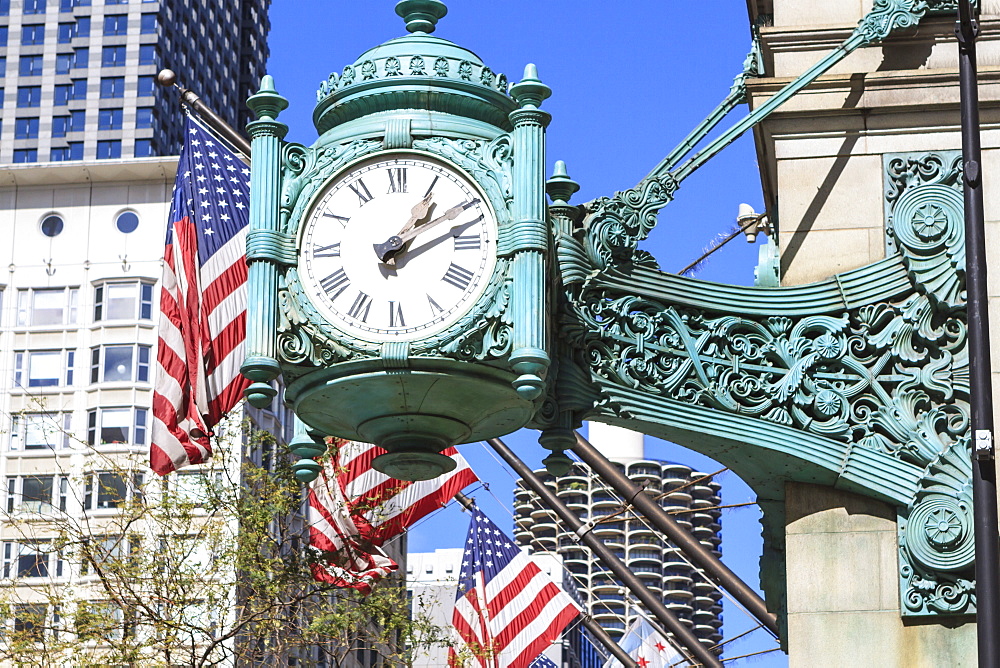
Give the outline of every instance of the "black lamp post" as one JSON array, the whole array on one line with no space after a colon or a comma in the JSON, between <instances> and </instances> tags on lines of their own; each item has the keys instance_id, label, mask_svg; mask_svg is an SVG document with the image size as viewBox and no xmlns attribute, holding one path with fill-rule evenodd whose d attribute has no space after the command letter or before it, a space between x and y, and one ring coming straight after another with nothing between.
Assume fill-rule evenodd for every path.
<instances>
[{"instance_id":1,"label":"black lamp post","mask_svg":"<svg viewBox=\"0 0 1000 668\"><path fill-rule=\"evenodd\" d=\"M970 373L974 519L979 666L983 668L1000 668L1000 537L998 533L997 493L992 409L991 366L988 312L987 265L985 242L979 109L977 79L976 44L979 28L970 0L958 0L959 21L956 27L959 46L961 107L966 245L966 283L968 299L968 337Z\"/></svg>"}]
</instances>

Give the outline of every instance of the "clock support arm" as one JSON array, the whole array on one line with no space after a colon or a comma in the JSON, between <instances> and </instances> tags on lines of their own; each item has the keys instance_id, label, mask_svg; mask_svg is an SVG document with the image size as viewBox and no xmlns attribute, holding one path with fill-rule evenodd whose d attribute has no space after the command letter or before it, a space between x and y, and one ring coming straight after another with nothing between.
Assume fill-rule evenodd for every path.
<instances>
[{"instance_id":1,"label":"clock support arm","mask_svg":"<svg viewBox=\"0 0 1000 668\"><path fill-rule=\"evenodd\" d=\"M258 118L246 126L251 136L251 174L249 228L247 241L248 291L246 322L246 356L240 372L253 383L244 393L250 404L259 408L269 405L276 393L270 382L279 375L280 369L276 356L277 301L279 264L278 259L282 256L279 229L281 143L288 126L276 120L278 114L288 106L288 101L276 92L271 75L265 75L259 91L246 102Z\"/></svg>"},{"instance_id":2,"label":"clock support arm","mask_svg":"<svg viewBox=\"0 0 1000 668\"><path fill-rule=\"evenodd\" d=\"M858 49L876 44L896 33L916 26L928 12L951 9L955 5L947 0L875 0L872 10L864 16L850 36L805 72L758 106L684 162L680 162L693 146L704 138L736 104L745 88L746 75L754 75L755 60L748 59L745 75L737 78L737 84L728 98L675 149L656 165L650 173L633 188L594 201L588 207L588 253L602 271L608 265L637 258L637 244L645 239L656 223L658 211L669 203L684 180L750 129L767 118L785 103Z\"/></svg>"}]
</instances>

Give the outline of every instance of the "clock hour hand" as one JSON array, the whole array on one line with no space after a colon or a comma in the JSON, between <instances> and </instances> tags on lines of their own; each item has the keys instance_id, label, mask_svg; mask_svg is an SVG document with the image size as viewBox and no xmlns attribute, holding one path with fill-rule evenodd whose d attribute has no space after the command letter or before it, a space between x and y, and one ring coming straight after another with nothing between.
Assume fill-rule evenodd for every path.
<instances>
[{"instance_id":1,"label":"clock hour hand","mask_svg":"<svg viewBox=\"0 0 1000 668\"><path fill-rule=\"evenodd\" d=\"M385 242L381 244L373 244L376 254L382 262L386 262L400 251L406 243L418 235L444 222L457 218L459 214L467 209L480 203L480 199L476 198L450 208L442 215L421 226L410 229L402 234L392 236Z\"/></svg>"}]
</instances>

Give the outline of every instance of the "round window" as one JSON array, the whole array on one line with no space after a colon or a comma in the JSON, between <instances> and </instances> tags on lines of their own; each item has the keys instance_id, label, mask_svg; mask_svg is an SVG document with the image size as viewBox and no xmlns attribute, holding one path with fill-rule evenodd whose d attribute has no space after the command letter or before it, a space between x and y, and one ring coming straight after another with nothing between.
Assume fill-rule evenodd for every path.
<instances>
[{"instance_id":1,"label":"round window","mask_svg":"<svg viewBox=\"0 0 1000 668\"><path fill-rule=\"evenodd\" d=\"M119 231L127 234L136 230L139 223L139 219L136 213L129 211L124 211L117 216L116 221L116 226Z\"/></svg>"},{"instance_id":2,"label":"round window","mask_svg":"<svg viewBox=\"0 0 1000 668\"><path fill-rule=\"evenodd\" d=\"M50 237L54 237L58 235L62 232L64 225L63 220L58 215L49 215L43 219L40 225L41 232L46 236Z\"/></svg>"}]
</instances>

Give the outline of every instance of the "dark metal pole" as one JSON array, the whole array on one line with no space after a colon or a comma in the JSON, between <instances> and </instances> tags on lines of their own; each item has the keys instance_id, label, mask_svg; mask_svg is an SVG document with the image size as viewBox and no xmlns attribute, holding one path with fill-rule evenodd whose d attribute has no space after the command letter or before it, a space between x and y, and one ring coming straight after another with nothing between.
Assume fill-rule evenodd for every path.
<instances>
[{"instance_id":1,"label":"dark metal pole","mask_svg":"<svg viewBox=\"0 0 1000 668\"><path fill-rule=\"evenodd\" d=\"M587 629L608 651L612 655L624 666L631 668L638 668L638 663L627 654L610 636L598 623L585 613L581 613L581 617L582 623ZM453 497L467 510L472 511L475 506L475 500L459 492Z\"/></svg>"},{"instance_id":2,"label":"dark metal pole","mask_svg":"<svg viewBox=\"0 0 1000 668\"><path fill-rule=\"evenodd\" d=\"M557 514L568 530L577 534L581 543L587 546L598 559L625 585L668 632L685 652L707 668L722 668L722 662L661 602L621 560L612 553L569 508L558 499L553 491L546 487L530 468L525 464L499 439L494 438L487 441L493 448L514 470L543 502Z\"/></svg>"},{"instance_id":3,"label":"dark metal pole","mask_svg":"<svg viewBox=\"0 0 1000 668\"><path fill-rule=\"evenodd\" d=\"M631 505L660 531L716 584L726 590L764 626L776 636L779 634L777 621L774 615L769 612L763 599L709 550L672 517L638 485L628 478L582 436L577 434L577 445L573 447L574 452L603 480L619 493L627 504Z\"/></svg>"},{"instance_id":4,"label":"dark metal pole","mask_svg":"<svg viewBox=\"0 0 1000 668\"><path fill-rule=\"evenodd\" d=\"M956 27L959 46L959 53L966 245L966 284L968 300L968 335L971 397L970 406L973 449L972 453L978 648L979 668L1000 668L1000 547L998 528L997 495L992 406L990 340L989 336L987 266L985 242L976 47L979 25L974 15L970 0L958 0L959 21Z\"/></svg>"},{"instance_id":5,"label":"dark metal pole","mask_svg":"<svg viewBox=\"0 0 1000 668\"><path fill-rule=\"evenodd\" d=\"M581 615L583 624L588 631L624 666L628 668L639 668L637 661L621 648L611 637L604 628L599 625L592 617L584 613Z\"/></svg>"},{"instance_id":6,"label":"dark metal pole","mask_svg":"<svg viewBox=\"0 0 1000 668\"><path fill-rule=\"evenodd\" d=\"M181 100L197 113L204 123L231 143L235 148L249 158L252 149L248 140L212 110L192 91L176 84L176 75L172 70L164 69L157 74L157 82L163 87L175 86L181 93Z\"/></svg>"}]
</instances>

